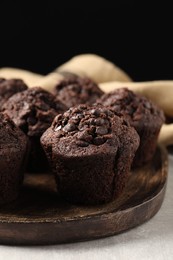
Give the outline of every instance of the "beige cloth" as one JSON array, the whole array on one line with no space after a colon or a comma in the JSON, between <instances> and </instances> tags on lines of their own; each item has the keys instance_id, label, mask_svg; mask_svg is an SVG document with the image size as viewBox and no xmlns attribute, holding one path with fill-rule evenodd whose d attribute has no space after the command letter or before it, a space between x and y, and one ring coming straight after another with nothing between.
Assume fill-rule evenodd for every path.
<instances>
[{"instance_id":1,"label":"beige cloth","mask_svg":"<svg viewBox=\"0 0 173 260\"><path fill-rule=\"evenodd\" d=\"M4 68L0 69L0 77L11 78L21 78L27 83L29 87L40 86L47 90L51 92L56 83L63 78L61 72L65 71L69 72L74 73L80 76L85 76L89 77L98 83L102 90L106 92L122 87L126 87L149 98L161 107L164 111L167 116L173 117L173 81L162 81L140 82L132 82L129 76L123 71L115 65L109 61L99 56L92 54L82 54L74 57L70 60L56 69L55 71L45 76L34 73L28 71L11 68ZM173 124L168 125L164 125L161 130L159 138L159 142L165 145L169 145L173 144Z\"/></svg>"},{"instance_id":2,"label":"beige cloth","mask_svg":"<svg viewBox=\"0 0 173 260\"><path fill-rule=\"evenodd\" d=\"M4 68L0 69L0 77L4 77L9 78L15 77L22 78L26 82L29 87L37 86L41 86L45 89L51 92L56 83L63 78L61 72L70 72L76 74L80 76L84 76L88 77L92 79L97 83L105 82L110 81L115 81L113 80L127 82L131 81L130 77L123 71L115 65L109 61L101 57L94 54L84 54L76 56L64 64L59 67L53 72L45 76L33 73L28 71L11 68Z\"/></svg>"},{"instance_id":3,"label":"beige cloth","mask_svg":"<svg viewBox=\"0 0 173 260\"><path fill-rule=\"evenodd\" d=\"M100 56L93 54L83 54L74 57L70 60L64 64L57 68L57 71L68 71L76 74L82 76L86 76L92 79L97 83L101 83L111 81L121 81L126 82L131 81L130 77L122 70L114 64Z\"/></svg>"},{"instance_id":4,"label":"beige cloth","mask_svg":"<svg viewBox=\"0 0 173 260\"><path fill-rule=\"evenodd\" d=\"M0 68L0 77L3 77L8 79L11 78L19 78L23 79L28 86L33 86L35 85L37 81L38 81L45 77L42 75L37 74L32 72L20 69L14 68L10 68L6 67L8 68Z\"/></svg>"}]
</instances>

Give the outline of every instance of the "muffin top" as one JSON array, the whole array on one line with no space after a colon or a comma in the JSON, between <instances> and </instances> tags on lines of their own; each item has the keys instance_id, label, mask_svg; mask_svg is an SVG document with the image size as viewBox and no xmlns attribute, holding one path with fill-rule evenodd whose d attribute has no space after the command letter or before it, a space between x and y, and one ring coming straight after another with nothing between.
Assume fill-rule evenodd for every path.
<instances>
[{"instance_id":1,"label":"muffin top","mask_svg":"<svg viewBox=\"0 0 173 260\"><path fill-rule=\"evenodd\" d=\"M138 135L134 129L128 125L128 123L123 119L117 116L111 111L107 108L100 106L96 107L92 107L85 105L79 105L70 109L63 114L57 115L54 120L51 127L44 133L41 139L42 144L49 143L49 145L53 145L57 149L67 153L75 154L74 150L78 150L80 152L86 150L96 152L101 149L106 151L106 147L112 147L114 153L119 149L122 144L131 138L131 142L137 145L139 144L139 140Z\"/></svg>"},{"instance_id":2,"label":"muffin top","mask_svg":"<svg viewBox=\"0 0 173 260\"><path fill-rule=\"evenodd\" d=\"M114 114L109 110L105 108L90 108L85 105L80 105L70 109L63 114L59 114L55 119L52 126L55 132L57 137L60 138L68 136L75 136L76 140L76 144L79 146L88 146L89 144L100 145L104 143L107 139L111 138L111 131L112 133L111 125L111 121Z\"/></svg>"},{"instance_id":3,"label":"muffin top","mask_svg":"<svg viewBox=\"0 0 173 260\"><path fill-rule=\"evenodd\" d=\"M54 118L57 114L65 111L66 109L65 105L55 99L55 96L39 87L34 87L21 92L14 95L4 104L3 108L3 112L7 113L17 126L22 129L24 133L25 133L29 136L36 136L40 137L45 130L50 126Z\"/></svg>"},{"instance_id":4,"label":"muffin top","mask_svg":"<svg viewBox=\"0 0 173 260\"><path fill-rule=\"evenodd\" d=\"M88 104L90 105L94 103L97 99L103 95L103 93L96 83L94 83L91 79L78 77L73 76L73 77L65 79L61 81L56 85L54 89L54 93L57 97L60 100L69 108L76 105L81 104Z\"/></svg>"},{"instance_id":5,"label":"muffin top","mask_svg":"<svg viewBox=\"0 0 173 260\"><path fill-rule=\"evenodd\" d=\"M8 79L0 78L0 110L5 102L13 95L19 92L26 90L28 88L26 84L25 84L23 80L19 79Z\"/></svg>"},{"instance_id":6,"label":"muffin top","mask_svg":"<svg viewBox=\"0 0 173 260\"><path fill-rule=\"evenodd\" d=\"M133 126L139 128L146 124L150 125L151 124L156 124L156 123L160 125L164 122L164 115L162 110L149 100L143 96L138 95L131 91L126 88L121 88L116 90L109 93L103 95L97 102L99 105L99 103L110 108L116 114L124 116L127 121Z\"/></svg>"},{"instance_id":7,"label":"muffin top","mask_svg":"<svg viewBox=\"0 0 173 260\"><path fill-rule=\"evenodd\" d=\"M27 141L26 142L26 137L23 132L19 129L9 117L9 116L3 113L0 113L0 154L3 153L4 150L6 150L8 154L14 150L18 150L25 146Z\"/></svg>"}]
</instances>

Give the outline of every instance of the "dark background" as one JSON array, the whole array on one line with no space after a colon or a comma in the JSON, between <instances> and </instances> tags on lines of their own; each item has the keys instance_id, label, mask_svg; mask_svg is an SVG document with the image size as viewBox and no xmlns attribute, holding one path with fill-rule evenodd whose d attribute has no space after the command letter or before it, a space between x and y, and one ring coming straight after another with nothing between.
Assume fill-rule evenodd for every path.
<instances>
[{"instance_id":1,"label":"dark background","mask_svg":"<svg viewBox=\"0 0 173 260\"><path fill-rule=\"evenodd\" d=\"M83 6L73 7L69 6L58 6L57 1L44 3L38 6L31 4L27 1L6 1L0 1L0 67L6 66L10 66L22 68L45 74L51 71L55 68L75 55L82 53L95 53L104 57L114 62L123 69L129 73L134 80L173 79L173 20L171 12L172 7L164 3L157 3L153 4L141 1L115 1L113 6L100 3L99 7L92 7L81 2Z\"/></svg>"}]
</instances>

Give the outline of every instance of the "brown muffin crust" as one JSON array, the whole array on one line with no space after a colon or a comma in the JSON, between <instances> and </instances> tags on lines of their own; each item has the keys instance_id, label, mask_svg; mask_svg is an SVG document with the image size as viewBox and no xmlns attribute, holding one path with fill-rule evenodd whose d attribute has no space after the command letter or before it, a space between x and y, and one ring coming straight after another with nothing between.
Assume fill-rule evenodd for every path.
<instances>
[{"instance_id":1,"label":"brown muffin crust","mask_svg":"<svg viewBox=\"0 0 173 260\"><path fill-rule=\"evenodd\" d=\"M94 108L90 110L84 105L83 105L70 109L63 114L59 114L55 119L53 123L54 130L60 138L71 135L75 136L76 140L76 145L84 147L90 144L99 145L104 143L107 139L111 138L111 127L110 118L114 114L109 110L98 108L100 109Z\"/></svg>"},{"instance_id":2,"label":"brown muffin crust","mask_svg":"<svg viewBox=\"0 0 173 260\"><path fill-rule=\"evenodd\" d=\"M23 80L19 79L8 79L0 78L0 110L1 110L4 103L13 95L19 92L26 90L28 88L26 84L25 84Z\"/></svg>"},{"instance_id":3,"label":"brown muffin crust","mask_svg":"<svg viewBox=\"0 0 173 260\"><path fill-rule=\"evenodd\" d=\"M145 97L134 93L126 88L121 88L103 95L98 101L97 103L101 103L105 106L111 107L111 111L112 110L116 113L121 115L122 114L132 125L136 126L136 122L139 122L141 126L145 123L144 120L145 119L156 117L157 120L161 120L161 122L163 122L165 118L164 119L164 114L162 110L155 105L155 104Z\"/></svg>"},{"instance_id":4,"label":"brown muffin crust","mask_svg":"<svg viewBox=\"0 0 173 260\"><path fill-rule=\"evenodd\" d=\"M27 138L23 132L18 128L17 128L13 122L6 114L0 113L0 159L1 157L0 164L0 205L14 200L17 198L22 181L26 163L28 146L27 145Z\"/></svg>"},{"instance_id":5,"label":"brown muffin crust","mask_svg":"<svg viewBox=\"0 0 173 260\"><path fill-rule=\"evenodd\" d=\"M29 171L36 171L36 172L48 169L48 164L41 146L40 143L40 137L43 133L51 124L55 116L59 113L63 112L67 108L59 101L57 101L53 95L39 87L34 87L22 92L18 93L14 95L5 103L3 107L3 111L8 114L18 127L29 137L31 148L30 156L28 166L29 164Z\"/></svg>"},{"instance_id":6,"label":"brown muffin crust","mask_svg":"<svg viewBox=\"0 0 173 260\"><path fill-rule=\"evenodd\" d=\"M49 160L51 166L56 178L58 190L62 197L75 203L90 204L94 204L107 202L115 198L122 192L127 180L133 158L136 150L139 144L139 139L138 135L134 129L130 127L126 121L116 116L108 109L100 106L96 108L84 105L80 105L70 109L62 115L58 115L54 120L51 127L45 132L41 138L41 142Z\"/></svg>"},{"instance_id":7,"label":"brown muffin crust","mask_svg":"<svg viewBox=\"0 0 173 260\"><path fill-rule=\"evenodd\" d=\"M134 166L139 166L143 164L151 159L154 153L156 147L157 139L160 129L165 119L163 111L159 108L152 102L146 98L142 96L136 94L126 88L122 88L103 95L97 102L98 104L100 103L105 106L109 107L114 113L124 117L129 123L129 124L135 128L139 135L141 140L140 145L135 157Z\"/></svg>"},{"instance_id":8,"label":"brown muffin crust","mask_svg":"<svg viewBox=\"0 0 173 260\"><path fill-rule=\"evenodd\" d=\"M88 104L90 105L94 103L103 93L96 83L94 83L91 79L78 77L77 76L73 76L68 78L61 81L56 85L54 89L54 93L57 97L60 100L69 108L76 105L81 104Z\"/></svg>"},{"instance_id":9,"label":"brown muffin crust","mask_svg":"<svg viewBox=\"0 0 173 260\"><path fill-rule=\"evenodd\" d=\"M23 132L29 136L41 136L44 131L50 126L55 116L59 113L65 111L65 107L60 101L56 101L54 95L46 91L39 87L34 87L22 92L16 94L11 97L6 103L3 107L3 111L7 113L15 123L19 127L23 130Z\"/></svg>"}]
</instances>

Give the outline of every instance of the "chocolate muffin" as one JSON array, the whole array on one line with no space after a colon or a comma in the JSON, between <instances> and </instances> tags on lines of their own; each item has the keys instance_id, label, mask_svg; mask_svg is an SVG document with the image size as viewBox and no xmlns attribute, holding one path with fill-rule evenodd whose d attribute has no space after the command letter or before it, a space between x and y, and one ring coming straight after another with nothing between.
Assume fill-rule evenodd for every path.
<instances>
[{"instance_id":1,"label":"chocolate muffin","mask_svg":"<svg viewBox=\"0 0 173 260\"><path fill-rule=\"evenodd\" d=\"M101 107L96 108L85 105L80 105L70 109L63 114L59 114L54 120L51 127L45 132L41 138L41 142L49 160L51 166L56 178L59 194L65 199L74 203L87 204L95 204L108 202L114 199L122 192L128 177L132 161L139 144L139 137L134 128L130 127L126 121L117 116L107 108Z\"/></svg>"},{"instance_id":2,"label":"chocolate muffin","mask_svg":"<svg viewBox=\"0 0 173 260\"><path fill-rule=\"evenodd\" d=\"M121 115L128 121L130 125L134 127L138 133L140 137L140 145L137 151L134 160L134 164L133 162L134 167L143 165L144 164L151 160L155 152L157 141L158 135L161 127L164 121L164 116L163 111L154 104L151 101L144 97L136 94L126 88L122 88L103 95L97 102L101 104L110 108L117 114Z\"/></svg>"},{"instance_id":3,"label":"chocolate muffin","mask_svg":"<svg viewBox=\"0 0 173 260\"><path fill-rule=\"evenodd\" d=\"M87 78L83 78L75 76L71 76L73 77L68 77L68 78L61 81L56 85L54 89L54 93L57 97L60 100L69 108L76 105L81 104L88 104L90 105L94 103L97 99L103 95L103 93L101 89L91 80Z\"/></svg>"},{"instance_id":4,"label":"chocolate muffin","mask_svg":"<svg viewBox=\"0 0 173 260\"><path fill-rule=\"evenodd\" d=\"M20 130L6 114L0 113L0 205L14 200L17 198L22 181L25 168L27 153L27 138L24 133Z\"/></svg>"},{"instance_id":5,"label":"chocolate muffin","mask_svg":"<svg viewBox=\"0 0 173 260\"><path fill-rule=\"evenodd\" d=\"M48 170L48 163L46 157L42 148L40 144L40 137L43 133L51 124L54 118L57 114L62 112L66 110L66 107L59 101L57 101L53 95L39 87L34 87L14 95L5 103L3 107L3 111L8 114L18 127L29 137L30 143L30 152L28 166L28 171L39 172Z\"/></svg>"},{"instance_id":6,"label":"chocolate muffin","mask_svg":"<svg viewBox=\"0 0 173 260\"><path fill-rule=\"evenodd\" d=\"M0 78L0 110L1 110L4 103L13 95L19 92L26 90L28 88L26 84L20 79L8 79Z\"/></svg>"}]
</instances>

